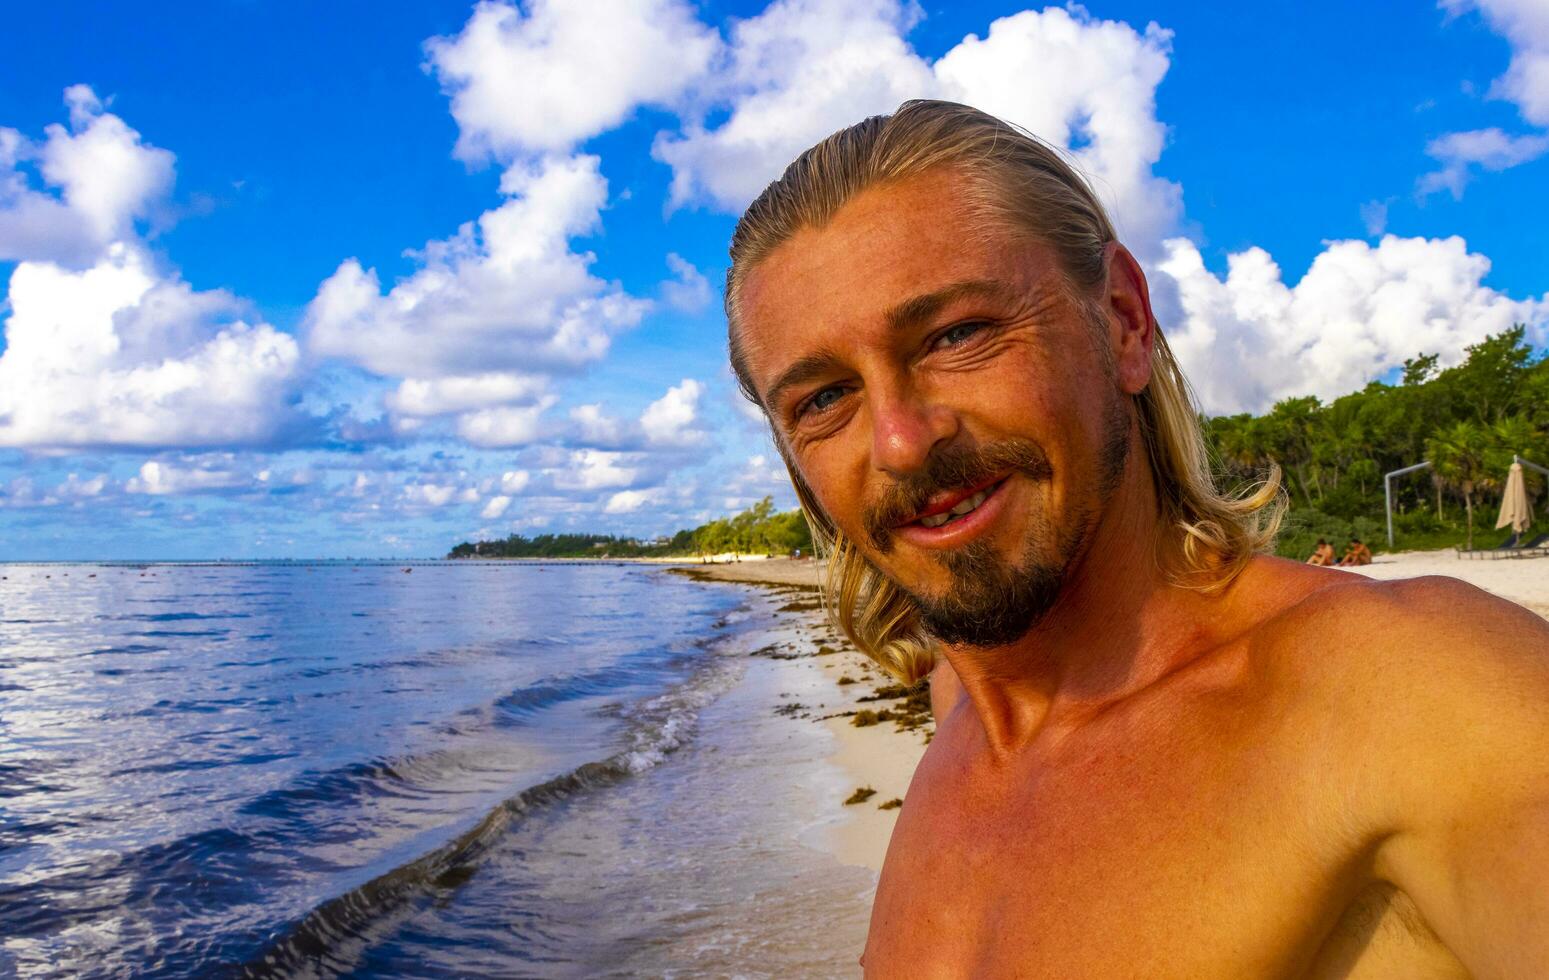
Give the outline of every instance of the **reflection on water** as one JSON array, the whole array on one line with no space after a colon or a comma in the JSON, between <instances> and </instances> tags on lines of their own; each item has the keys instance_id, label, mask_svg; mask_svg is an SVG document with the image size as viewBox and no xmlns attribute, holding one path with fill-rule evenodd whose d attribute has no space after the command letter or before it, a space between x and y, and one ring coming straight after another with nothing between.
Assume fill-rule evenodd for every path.
<instances>
[{"instance_id":1,"label":"reflection on water","mask_svg":"<svg viewBox=\"0 0 1549 980\"><path fill-rule=\"evenodd\" d=\"M0 972L98 976L351 975L382 976L835 975L852 970L873 878L796 844L797 814L812 814L834 789L810 778L823 735L771 714L775 665L742 657L771 623L767 601L638 567L450 563L405 574L396 566L0 566Z\"/></svg>"}]
</instances>

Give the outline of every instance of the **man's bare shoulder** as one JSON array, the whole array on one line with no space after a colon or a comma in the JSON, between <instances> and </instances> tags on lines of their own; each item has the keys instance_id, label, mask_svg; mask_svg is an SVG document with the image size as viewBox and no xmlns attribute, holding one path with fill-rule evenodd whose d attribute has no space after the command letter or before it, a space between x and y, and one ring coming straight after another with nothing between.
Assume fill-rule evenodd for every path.
<instances>
[{"instance_id":1,"label":"man's bare shoulder","mask_svg":"<svg viewBox=\"0 0 1549 980\"><path fill-rule=\"evenodd\" d=\"M1530 747L1539 760L1549 751L1549 622L1530 611L1454 578L1435 576L1383 582L1340 570L1309 569L1295 564L1289 577L1274 567L1258 578L1259 588L1277 583L1300 593L1257 626L1251 644L1267 685L1369 791L1366 814L1384 823L1440 806L1468 789L1460 771L1478 774L1487 786L1514 779Z\"/></svg>"},{"instance_id":2,"label":"man's bare shoulder","mask_svg":"<svg viewBox=\"0 0 1549 980\"><path fill-rule=\"evenodd\" d=\"M1313 677L1323 674L1356 687L1387 677L1432 674L1440 681L1457 681L1477 670L1549 675L1549 622L1529 610L1454 578L1438 576L1382 581L1339 569L1322 569L1274 559L1259 559L1268 565L1256 568L1244 605L1261 604L1266 614L1257 618L1252 631L1255 645L1268 662Z\"/></svg>"}]
</instances>

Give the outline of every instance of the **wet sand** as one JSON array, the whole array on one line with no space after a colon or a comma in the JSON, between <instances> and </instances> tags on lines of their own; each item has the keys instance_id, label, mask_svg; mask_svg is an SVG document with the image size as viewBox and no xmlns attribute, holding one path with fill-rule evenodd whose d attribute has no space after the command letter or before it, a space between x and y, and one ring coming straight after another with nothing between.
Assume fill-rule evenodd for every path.
<instances>
[{"instance_id":1,"label":"wet sand","mask_svg":"<svg viewBox=\"0 0 1549 980\"><path fill-rule=\"evenodd\" d=\"M772 653L789 672L790 686L803 692L801 701L781 708L794 723L822 725L830 734L834 748L826 762L846 775L846 798L833 800L836 819L819 827L810 843L835 855L841 862L880 871L887 845L914 772L935 727L928 714L920 715L918 697L911 711L904 698L886 696L897 691L896 683L840 637L827 622L816 595L821 565L813 560L782 559L683 566L671 570L698 580L747 584L775 590L786 600L779 610L799 623L805 635L816 638L816 650ZM875 723L855 725L860 712L887 713ZM857 796L865 797L850 804L844 801Z\"/></svg>"}]
</instances>

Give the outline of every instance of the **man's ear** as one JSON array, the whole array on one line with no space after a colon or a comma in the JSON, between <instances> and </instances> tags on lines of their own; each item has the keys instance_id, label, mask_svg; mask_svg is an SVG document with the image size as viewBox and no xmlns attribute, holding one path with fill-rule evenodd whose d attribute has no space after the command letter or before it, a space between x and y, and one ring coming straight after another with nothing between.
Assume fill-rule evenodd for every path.
<instances>
[{"instance_id":1,"label":"man's ear","mask_svg":"<svg viewBox=\"0 0 1549 980\"><path fill-rule=\"evenodd\" d=\"M1127 248L1115 241L1106 246L1107 294L1103 299L1112 327L1111 338L1117 377L1121 391L1134 396L1144 390L1150 379L1152 350L1155 340L1156 324L1152 313L1148 285L1143 271Z\"/></svg>"}]
</instances>

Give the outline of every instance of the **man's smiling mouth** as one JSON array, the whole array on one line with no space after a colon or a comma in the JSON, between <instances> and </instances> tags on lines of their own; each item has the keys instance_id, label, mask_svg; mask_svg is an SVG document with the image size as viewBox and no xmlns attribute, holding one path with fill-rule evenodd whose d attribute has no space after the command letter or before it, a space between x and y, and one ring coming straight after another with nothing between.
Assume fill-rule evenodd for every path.
<instances>
[{"instance_id":1,"label":"man's smiling mouth","mask_svg":"<svg viewBox=\"0 0 1549 980\"><path fill-rule=\"evenodd\" d=\"M950 498L931 508L924 514L911 523L930 529L938 528L959 520L974 511L988 499L1004 481L1003 477L995 482L985 486L953 502Z\"/></svg>"}]
</instances>

